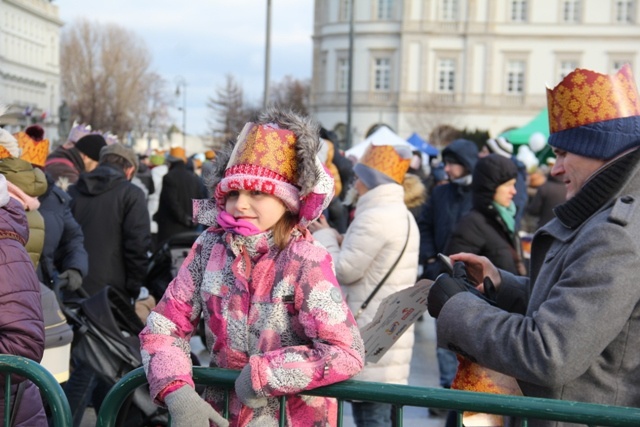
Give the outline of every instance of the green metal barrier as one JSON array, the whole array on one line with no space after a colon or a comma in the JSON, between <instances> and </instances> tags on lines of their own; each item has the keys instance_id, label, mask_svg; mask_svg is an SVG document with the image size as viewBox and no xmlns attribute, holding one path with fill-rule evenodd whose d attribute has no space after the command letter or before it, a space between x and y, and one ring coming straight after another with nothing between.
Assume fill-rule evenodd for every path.
<instances>
[{"instance_id":1,"label":"green metal barrier","mask_svg":"<svg viewBox=\"0 0 640 427\"><path fill-rule=\"evenodd\" d=\"M60 385L53 375L37 362L24 357L19 356L2 354L0 357L0 372L4 373L13 374L28 378L32 382L39 388L42 394L49 405L53 419L54 425L60 427L67 427L72 425L72 419L69 404L63 391ZM4 422L2 425L9 425L11 410L11 401L5 401L5 410L3 418ZM10 395L11 379L11 375L6 375L5 384L5 396Z\"/></svg>"},{"instance_id":2,"label":"green metal barrier","mask_svg":"<svg viewBox=\"0 0 640 427\"><path fill-rule=\"evenodd\" d=\"M470 411L515 416L522 418L543 419L576 423L590 426L633 427L640 427L640 408L633 408L536 398L468 392L463 391L357 381L350 380L306 392L305 394L334 397L338 399L338 427L342 427L343 401L354 400L390 403L396 406L397 427L402 427L403 406L450 409L460 411ZM118 412L129 394L138 387L147 383L143 368L138 368L126 375L111 389L101 407L97 421L97 427L114 427ZM202 367L193 367L193 379L197 384L210 385L232 390L239 371ZM281 397L281 405L286 401L286 397ZM280 425L284 427L284 420L281 416Z\"/></svg>"}]
</instances>

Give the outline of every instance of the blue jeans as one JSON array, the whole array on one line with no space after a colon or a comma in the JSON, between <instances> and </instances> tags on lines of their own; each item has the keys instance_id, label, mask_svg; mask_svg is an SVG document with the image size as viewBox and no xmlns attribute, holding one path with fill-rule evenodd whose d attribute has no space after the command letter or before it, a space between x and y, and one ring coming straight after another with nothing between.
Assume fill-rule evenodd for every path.
<instances>
[{"instance_id":1,"label":"blue jeans","mask_svg":"<svg viewBox=\"0 0 640 427\"><path fill-rule=\"evenodd\" d=\"M457 358L455 353L449 350L442 348L437 348L437 358L439 370L439 377L440 386L444 388L450 388L456 374L458 363Z\"/></svg>"},{"instance_id":2,"label":"blue jeans","mask_svg":"<svg viewBox=\"0 0 640 427\"><path fill-rule=\"evenodd\" d=\"M352 412L355 424L359 427L389 427L392 425L391 420L391 415L392 405L388 404L371 402L352 402Z\"/></svg>"}]
</instances>

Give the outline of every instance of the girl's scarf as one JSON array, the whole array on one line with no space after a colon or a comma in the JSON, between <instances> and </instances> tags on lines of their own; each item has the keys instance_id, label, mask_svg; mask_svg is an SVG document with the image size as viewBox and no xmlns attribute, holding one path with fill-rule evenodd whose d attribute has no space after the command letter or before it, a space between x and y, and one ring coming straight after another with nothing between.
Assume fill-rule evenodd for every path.
<instances>
[{"instance_id":1,"label":"girl's scarf","mask_svg":"<svg viewBox=\"0 0 640 427\"><path fill-rule=\"evenodd\" d=\"M515 227L515 223L516 207L513 200L507 208L493 201L493 205L500 216L511 233L514 233Z\"/></svg>"},{"instance_id":2,"label":"girl's scarf","mask_svg":"<svg viewBox=\"0 0 640 427\"><path fill-rule=\"evenodd\" d=\"M217 221L220 226L226 231L244 236L248 236L255 235L262 232L253 224L249 222L241 219L239 221L230 214L225 211L221 211L217 217Z\"/></svg>"}]
</instances>

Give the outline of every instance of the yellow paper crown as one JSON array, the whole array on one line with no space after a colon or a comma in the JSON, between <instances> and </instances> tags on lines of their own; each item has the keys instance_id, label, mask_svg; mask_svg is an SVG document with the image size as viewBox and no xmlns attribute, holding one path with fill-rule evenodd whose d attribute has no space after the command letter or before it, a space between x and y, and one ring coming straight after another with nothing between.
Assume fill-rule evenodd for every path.
<instances>
[{"instance_id":1,"label":"yellow paper crown","mask_svg":"<svg viewBox=\"0 0 640 427\"><path fill-rule=\"evenodd\" d=\"M44 139L37 141L33 140L26 132L22 131L14 135L16 137L18 145L22 152L20 158L33 164L39 166L44 167L49 151L49 139Z\"/></svg>"},{"instance_id":2,"label":"yellow paper crown","mask_svg":"<svg viewBox=\"0 0 640 427\"><path fill-rule=\"evenodd\" d=\"M169 152L169 156L181 159L186 162L186 153L183 147L172 147Z\"/></svg>"},{"instance_id":3,"label":"yellow paper crown","mask_svg":"<svg viewBox=\"0 0 640 427\"><path fill-rule=\"evenodd\" d=\"M405 175L410 165L410 159L405 159L401 157L393 146L389 145L376 145L370 144L360 160L360 163L386 175L399 184L402 184Z\"/></svg>"},{"instance_id":4,"label":"yellow paper crown","mask_svg":"<svg viewBox=\"0 0 640 427\"><path fill-rule=\"evenodd\" d=\"M629 65L625 64L616 74L612 75L601 74L590 70L582 69L577 69L570 73L553 89L547 88L547 98L550 133L554 133L568 129L603 121L640 115L640 105L637 88Z\"/></svg>"},{"instance_id":5,"label":"yellow paper crown","mask_svg":"<svg viewBox=\"0 0 640 427\"><path fill-rule=\"evenodd\" d=\"M229 169L234 166L253 167L260 167L276 173L290 183L296 184L297 178L296 136L291 130L279 129L269 125L259 125L249 122L239 137L238 146L227 167Z\"/></svg>"},{"instance_id":6,"label":"yellow paper crown","mask_svg":"<svg viewBox=\"0 0 640 427\"><path fill-rule=\"evenodd\" d=\"M3 159L12 157L11 153L7 150L4 146L0 145L0 159Z\"/></svg>"}]
</instances>

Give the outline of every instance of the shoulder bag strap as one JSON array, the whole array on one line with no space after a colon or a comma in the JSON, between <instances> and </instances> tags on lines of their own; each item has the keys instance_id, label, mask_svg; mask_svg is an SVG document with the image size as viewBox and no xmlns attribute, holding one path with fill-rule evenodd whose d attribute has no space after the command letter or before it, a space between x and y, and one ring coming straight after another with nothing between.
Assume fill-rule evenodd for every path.
<instances>
[{"instance_id":1,"label":"shoulder bag strap","mask_svg":"<svg viewBox=\"0 0 640 427\"><path fill-rule=\"evenodd\" d=\"M389 270L374 289L368 297L363 303L357 312L354 316L356 320L366 308L371 301L382 286L386 281L395 268L399 262L407 246L410 234L410 219L408 215L407 217L408 229L407 233L407 237L401 252L396 260Z\"/></svg>"}]
</instances>

